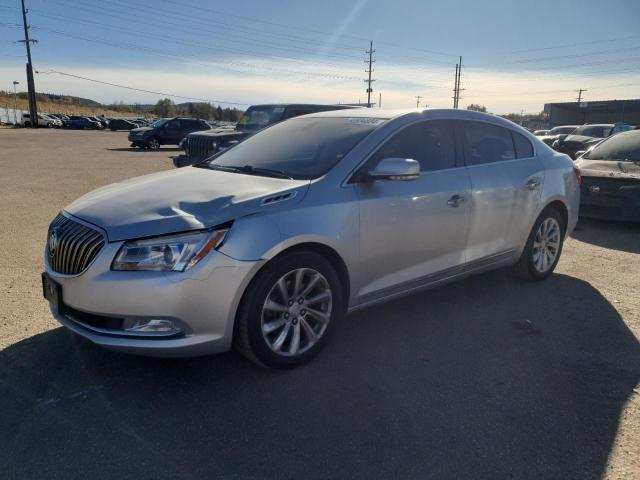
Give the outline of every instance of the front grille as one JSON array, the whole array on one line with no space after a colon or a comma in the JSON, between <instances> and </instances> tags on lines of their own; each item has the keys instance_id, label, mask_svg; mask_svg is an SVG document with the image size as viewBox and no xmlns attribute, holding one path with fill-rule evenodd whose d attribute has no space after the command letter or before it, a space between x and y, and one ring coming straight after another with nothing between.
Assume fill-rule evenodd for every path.
<instances>
[{"instance_id":1,"label":"front grille","mask_svg":"<svg viewBox=\"0 0 640 480\"><path fill-rule=\"evenodd\" d=\"M49 265L53 271L63 274L76 275L85 271L104 246L105 242L104 237L100 232L59 214L53 221L49 227L46 248Z\"/></svg>"},{"instance_id":2,"label":"front grille","mask_svg":"<svg viewBox=\"0 0 640 480\"><path fill-rule=\"evenodd\" d=\"M205 136L189 135L186 140L185 151L189 157L196 159L203 159L213 155L215 152L211 144L216 140L210 136Z\"/></svg>"}]
</instances>

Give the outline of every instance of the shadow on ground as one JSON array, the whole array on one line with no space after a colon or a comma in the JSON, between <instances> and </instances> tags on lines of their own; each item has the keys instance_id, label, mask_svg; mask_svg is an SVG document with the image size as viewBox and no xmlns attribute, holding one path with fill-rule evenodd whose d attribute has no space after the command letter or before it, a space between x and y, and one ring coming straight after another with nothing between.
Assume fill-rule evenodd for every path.
<instances>
[{"instance_id":1,"label":"shadow on ground","mask_svg":"<svg viewBox=\"0 0 640 480\"><path fill-rule=\"evenodd\" d=\"M631 223L615 222L593 219L581 218L578 225L571 236L579 241L610 249L633 253L640 253L640 223Z\"/></svg>"},{"instance_id":2,"label":"shadow on ground","mask_svg":"<svg viewBox=\"0 0 640 480\"><path fill-rule=\"evenodd\" d=\"M121 355L98 349L60 328L31 338L0 352L0 469L7 478L279 478L351 478L600 479L614 440L622 407L640 379L640 346L614 308L590 284L561 274L536 284L515 281L503 272L494 272L351 315L338 327L325 351L312 364L287 373L258 369L234 353L188 360L162 360Z\"/></svg>"},{"instance_id":3,"label":"shadow on ground","mask_svg":"<svg viewBox=\"0 0 640 480\"><path fill-rule=\"evenodd\" d=\"M109 151L122 152L141 152L139 153L146 152L146 153L153 152L159 153L168 152L177 152L182 150L176 147L162 147L157 150L152 150L143 148L133 147L115 147L113 148L105 148Z\"/></svg>"}]
</instances>

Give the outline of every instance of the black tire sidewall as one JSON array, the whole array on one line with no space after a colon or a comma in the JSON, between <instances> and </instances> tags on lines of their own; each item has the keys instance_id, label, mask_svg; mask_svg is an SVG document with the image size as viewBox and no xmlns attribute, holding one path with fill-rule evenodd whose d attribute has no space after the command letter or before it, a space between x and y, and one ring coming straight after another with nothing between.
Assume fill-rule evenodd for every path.
<instances>
[{"instance_id":1,"label":"black tire sidewall","mask_svg":"<svg viewBox=\"0 0 640 480\"><path fill-rule=\"evenodd\" d=\"M543 280L550 276L554 271L560 259L563 248L566 229L565 221L561 214L556 209L551 207L544 210L540 215L536 221L529 236L524 253L526 261L526 265L530 278L534 280ZM536 234L541 224L548 218L554 218L560 226L561 232L559 249L553 264L546 272L542 273L535 268L533 261L533 245Z\"/></svg>"},{"instance_id":2,"label":"black tire sidewall","mask_svg":"<svg viewBox=\"0 0 640 480\"><path fill-rule=\"evenodd\" d=\"M268 367L283 369L292 368L306 363L319 353L329 338L335 325L344 312L344 290L339 277L332 265L323 257L313 252L300 251L289 254L264 267L258 274L245 293L240 313L243 317L239 325L247 331L237 333L245 336L251 352L259 362ZM317 343L304 353L293 357L288 357L276 354L268 345L262 335L261 314L265 298L273 286L283 275L298 268L311 268L321 273L327 280L331 289L332 297L332 312L330 320L323 335Z\"/></svg>"}]
</instances>

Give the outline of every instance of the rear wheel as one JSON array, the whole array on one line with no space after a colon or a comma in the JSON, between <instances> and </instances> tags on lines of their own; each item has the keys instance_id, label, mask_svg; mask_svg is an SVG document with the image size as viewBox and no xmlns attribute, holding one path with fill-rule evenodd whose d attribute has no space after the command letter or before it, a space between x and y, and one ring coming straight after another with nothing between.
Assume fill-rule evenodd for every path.
<instances>
[{"instance_id":1,"label":"rear wheel","mask_svg":"<svg viewBox=\"0 0 640 480\"><path fill-rule=\"evenodd\" d=\"M543 280L552 274L560 258L562 250L566 225L564 218L556 208L549 207L540 214L533 227L524 250L514 269L517 275L523 278L533 280Z\"/></svg>"},{"instance_id":2,"label":"rear wheel","mask_svg":"<svg viewBox=\"0 0 640 480\"><path fill-rule=\"evenodd\" d=\"M322 349L334 324L344 312L343 286L335 270L325 258L313 252L299 251L275 260L258 274L246 291L239 311L234 338L237 349L249 359L261 365L279 369L291 368L306 363Z\"/></svg>"}]
</instances>

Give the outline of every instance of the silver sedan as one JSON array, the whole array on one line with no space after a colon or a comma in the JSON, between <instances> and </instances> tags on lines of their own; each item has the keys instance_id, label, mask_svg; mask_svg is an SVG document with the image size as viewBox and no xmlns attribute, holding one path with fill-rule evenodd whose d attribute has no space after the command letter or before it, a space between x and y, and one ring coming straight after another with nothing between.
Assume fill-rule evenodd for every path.
<instances>
[{"instance_id":1,"label":"silver sedan","mask_svg":"<svg viewBox=\"0 0 640 480\"><path fill-rule=\"evenodd\" d=\"M257 363L281 369L301 365L319 352L334 327L348 312L488 270L509 266L520 276L539 281L551 275L560 257L564 238L575 226L578 215L580 174L566 155L555 152L525 130L501 118L476 112L452 110L398 111L359 109L325 112L291 119L266 129L238 145L195 166L135 178L98 189L69 204L50 225L44 256L43 291L55 318L74 332L106 348L145 355L188 356L226 351L234 346Z\"/></svg>"}]
</instances>

